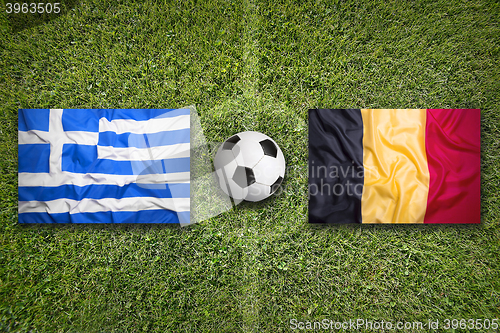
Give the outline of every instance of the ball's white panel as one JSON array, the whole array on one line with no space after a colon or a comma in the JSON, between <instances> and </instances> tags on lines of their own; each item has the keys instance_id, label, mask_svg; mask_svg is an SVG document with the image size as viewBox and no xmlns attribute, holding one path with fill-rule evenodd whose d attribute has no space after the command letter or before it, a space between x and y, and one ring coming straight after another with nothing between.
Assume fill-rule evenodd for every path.
<instances>
[{"instance_id":1,"label":"ball's white panel","mask_svg":"<svg viewBox=\"0 0 500 333\"><path fill-rule=\"evenodd\" d=\"M266 139L270 139L268 136L263 134L259 132L251 131L246 131L236 134L243 140L250 140L254 141L259 142Z\"/></svg>"},{"instance_id":2,"label":"ball's white panel","mask_svg":"<svg viewBox=\"0 0 500 333\"><path fill-rule=\"evenodd\" d=\"M270 186L264 185L259 183L255 183L246 188L249 190L245 197L245 200L248 201L254 202L263 200L268 197L270 196Z\"/></svg>"},{"instance_id":3,"label":"ball's white panel","mask_svg":"<svg viewBox=\"0 0 500 333\"><path fill-rule=\"evenodd\" d=\"M271 157L266 155L261 159L253 169L254 174L256 182L261 183L267 185L271 185L277 180L279 176L283 176L284 168L283 160L280 161L278 158Z\"/></svg>"},{"instance_id":4,"label":"ball's white panel","mask_svg":"<svg viewBox=\"0 0 500 333\"><path fill-rule=\"evenodd\" d=\"M231 179L227 178L229 179L227 181L229 186L228 186L231 192L227 194L230 195L233 199L238 200L244 200L247 195L248 191L248 188L242 188Z\"/></svg>"},{"instance_id":5,"label":"ball's white panel","mask_svg":"<svg viewBox=\"0 0 500 333\"><path fill-rule=\"evenodd\" d=\"M220 168L217 168L216 171L218 176L220 180L223 180L223 177L221 179L221 176L224 176L227 178L232 178L233 174L237 167L238 166L235 160L232 160L232 161L224 165Z\"/></svg>"},{"instance_id":6,"label":"ball's white panel","mask_svg":"<svg viewBox=\"0 0 500 333\"><path fill-rule=\"evenodd\" d=\"M227 194L233 198L239 200L243 200L248 193L248 189L244 189L234 182L232 178L237 167L236 163L233 159L233 161L223 166L222 168L216 169L216 173L222 190Z\"/></svg>"},{"instance_id":7,"label":"ball's white panel","mask_svg":"<svg viewBox=\"0 0 500 333\"><path fill-rule=\"evenodd\" d=\"M214 166L216 170L221 168L235 160L234 156L231 150L222 150L220 148L216 155L214 161Z\"/></svg>"},{"instance_id":8,"label":"ball's white panel","mask_svg":"<svg viewBox=\"0 0 500 333\"><path fill-rule=\"evenodd\" d=\"M236 162L241 166L250 167L250 168L254 167L257 163L264 155L262 148L258 142L253 140L242 139L242 140L238 142L232 150L235 157Z\"/></svg>"}]
</instances>

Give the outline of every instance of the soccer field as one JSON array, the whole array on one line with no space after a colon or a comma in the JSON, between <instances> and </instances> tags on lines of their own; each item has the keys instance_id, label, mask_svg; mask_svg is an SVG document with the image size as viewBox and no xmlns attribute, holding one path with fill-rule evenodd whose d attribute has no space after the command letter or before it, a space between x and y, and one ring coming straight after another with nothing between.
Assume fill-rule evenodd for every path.
<instances>
[{"instance_id":1,"label":"soccer field","mask_svg":"<svg viewBox=\"0 0 500 333\"><path fill-rule=\"evenodd\" d=\"M2 2L0 21L0 169L0 331L63 332L270 332L291 331L291 322L357 320L423 322L450 319L500 319L500 11L498 1L268 1L124 1L90 0L63 4L63 14L32 20L28 14L7 14ZM208 142L221 142L238 131L257 130L273 138L282 149L288 166L281 192L262 202L240 204L232 210L195 225L182 228L176 225L18 225L17 218L17 111L21 108L178 108L195 104ZM307 223L307 180L308 138L307 112L308 108L481 108L481 225L370 225L312 226Z\"/></svg>"}]
</instances>

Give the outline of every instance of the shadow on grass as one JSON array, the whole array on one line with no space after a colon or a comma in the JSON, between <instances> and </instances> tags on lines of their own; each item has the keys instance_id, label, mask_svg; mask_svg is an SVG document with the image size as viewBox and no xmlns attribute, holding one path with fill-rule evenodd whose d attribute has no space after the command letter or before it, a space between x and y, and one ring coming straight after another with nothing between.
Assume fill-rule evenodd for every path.
<instances>
[{"instance_id":1,"label":"shadow on grass","mask_svg":"<svg viewBox=\"0 0 500 333\"><path fill-rule=\"evenodd\" d=\"M138 224L130 223L106 223L70 224L24 224L18 223L17 226L21 231L52 231L56 230L59 231L64 230L77 232L85 230L119 232L129 231L141 233L142 232L146 232L168 228L174 230L188 230L191 228L184 228L179 224L153 223L136 223Z\"/></svg>"},{"instance_id":2,"label":"shadow on grass","mask_svg":"<svg viewBox=\"0 0 500 333\"><path fill-rule=\"evenodd\" d=\"M56 0L52 2L44 2L39 4L43 4L43 13L39 13L38 6L35 13L30 13L30 11L34 11L36 7L31 7L33 2L32 1L18 2L13 1L11 5L18 4L21 6L25 2L28 6L28 13L22 13L19 7L19 13L14 13L14 7L12 7L12 13L9 14L5 13L6 20L12 32L15 33L19 32L25 29L40 25L65 15L79 4L79 0ZM60 11L59 13L54 13L53 3L59 3ZM6 11L8 7L6 6L1 9ZM47 13L47 11L51 11L51 13ZM38 3L36 3L37 7Z\"/></svg>"},{"instance_id":3,"label":"shadow on grass","mask_svg":"<svg viewBox=\"0 0 500 333\"><path fill-rule=\"evenodd\" d=\"M318 223L314 224L309 224L311 230L321 231L331 229L341 229L354 231L359 230L383 230L406 231L411 231L427 233L439 231L442 232L449 230L476 230L484 227L484 223L478 224L428 224L420 223L416 224L402 223L380 224L354 224L356 223L348 224L321 224Z\"/></svg>"}]
</instances>

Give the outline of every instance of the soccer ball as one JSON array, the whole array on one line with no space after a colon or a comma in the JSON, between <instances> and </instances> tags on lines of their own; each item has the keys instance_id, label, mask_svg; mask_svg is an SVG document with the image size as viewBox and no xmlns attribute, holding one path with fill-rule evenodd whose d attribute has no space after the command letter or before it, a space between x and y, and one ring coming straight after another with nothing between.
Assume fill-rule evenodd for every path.
<instances>
[{"instance_id":1,"label":"soccer ball","mask_svg":"<svg viewBox=\"0 0 500 333\"><path fill-rule=\"evenodd\" d=\"M275 192L282 182L285 172L285 161L284 156L281 150L274 140L267 136L261 133L252 131L245 131L232 136L223 143L219 148L214 160L214 165L220 186L224 192L235 200L243 200L255 202L260 201L268 197Z\"/></svg>"}]
</instances>

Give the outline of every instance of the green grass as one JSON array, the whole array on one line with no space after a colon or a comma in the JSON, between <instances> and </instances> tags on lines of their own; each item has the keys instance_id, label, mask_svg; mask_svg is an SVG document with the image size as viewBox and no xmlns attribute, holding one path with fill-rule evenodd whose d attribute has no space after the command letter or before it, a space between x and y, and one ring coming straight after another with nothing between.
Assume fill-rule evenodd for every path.
<instances>
[{"instance_id":1,"label":"green grass","mask_svg":"<svg viewBox=\"0 0 500 333\"><path fill-rule=\"evenodd\" d=\"M0 178L0 331L80 332L289 331L289 320L354 319L425 321L434 318L500 318L500 72L500 4L495 1L296 1L149 1L143 2L94 0L71 4L65 15L20 26L21 18L1 17L0 74ZM72 225L26 226L17 224L17 108L175 108L193 104L197 106L208 141L219 142L241 130L259 130L273 137L283 149L289 168L282 193L258 204L241 204L231 211L191 227L144 225ZM313 107L342 108L482 108L482 224L478 226L309 226L307 222L307 109Z\"/></svg>"}]
</instances>

